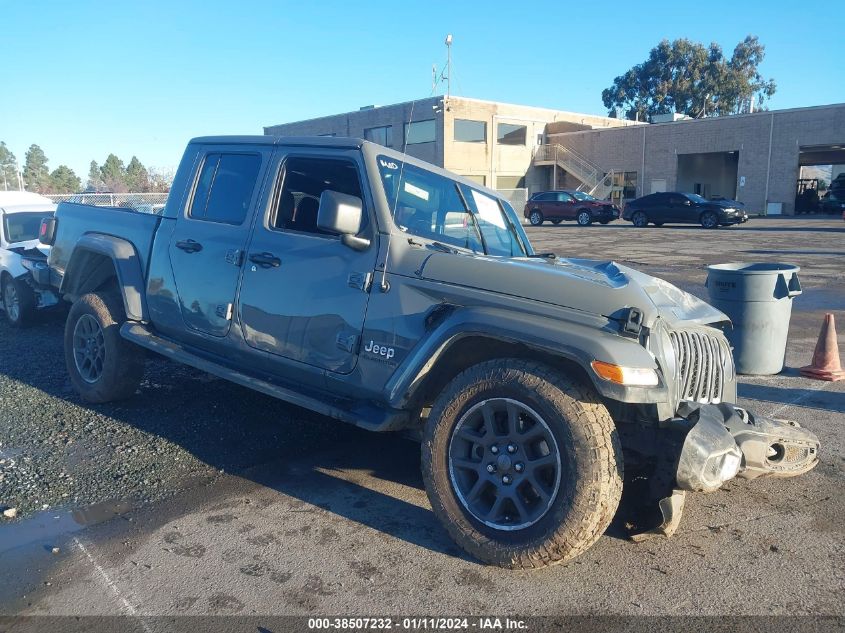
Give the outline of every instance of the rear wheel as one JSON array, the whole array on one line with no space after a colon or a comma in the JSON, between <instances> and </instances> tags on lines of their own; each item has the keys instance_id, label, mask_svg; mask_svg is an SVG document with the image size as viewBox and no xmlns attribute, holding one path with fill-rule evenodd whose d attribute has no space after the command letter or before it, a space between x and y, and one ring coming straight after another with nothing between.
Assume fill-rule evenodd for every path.
<instances>
[{"instance_id":1,"label":"rear wheel","mask_svg":"<svg viewBox=\"0 0 845 633\"><path fill-rule=\"evenodd\" d=\"M648 226L648 219L645 213L641 211L638 211L633 214L632 218L632 222L635 227L640 228L644 228Z\"/></svg>"},{"instance_id":2,"label":"rear wheel","mask_svg":"<svg viewBox=\"0 0 845 633\"><path fill-rule=\"evenodd\" d=\"M532 226L538 226L542 225L544 219L542 214L539 210L535 209L536 210L532 210L529 216L529 221Z\"/></svg>"},{"instance_id":3,"label":"rear wheel","mask_svg":"<svg viewBox=\"0 0 845 633\"><path fill-rule=\"evenodd\" d=\"M1 280L3 307L7 322L14 327L20 328L30 325L34 317L36 308L36 299L35 294L28 284L23 279L14 279L6 272Z\"/></svg>"},{"instance_id":4,"label":"rear wheel","mask_svg":"<svg viewBox=\"0 0 845 633\"><path fill-rule=\"evenodd\" d=\"M585 210L578 211L577 218L576 218L578 225L583 226L589 226L592 222L592 217L589 211Z\"/></svg>"},{"instance_id":5,"label":"rear wheel","mask_svg":"<svg viewBox=\"0 0 845 633\"><path fill-rule=\"evenodd\" d=\"M719 224L717 215L713 212L708 211L708 212L703 213L700 219L701 226L707 229L711 229L718 228Z\"/></svg>"},{"instance_id":6,"label":"rear wheel","mask_svg":"<svg viewBox=\"0 0 845 633\"><path fill-rule=\"evenodd\" d=\"M435 402L425 428L422 450L422 472L433 511L458 545L483 562L511 568L535 568L570 560L588 549L605 531L616 511L622 488L622 454L613 419L591 390L543 364L516 359L498 359L470 367L451 381Z\"/></svg>"},{"instance_id":7,"label":"rear wheel","mask_svg":"<svg viewBox=\"0 0 845 633\"><path fill-rule=\"evenodd\" d=\"M144 365L143 351L120 336L119 330L126 318L121 297L115 293L88 293L78 299L70 309L65 329L64 346L67 369L74 387L84 400L94 403L100 403L123 399L134 394L142 378Z\"/></svg>"}]
</instances>

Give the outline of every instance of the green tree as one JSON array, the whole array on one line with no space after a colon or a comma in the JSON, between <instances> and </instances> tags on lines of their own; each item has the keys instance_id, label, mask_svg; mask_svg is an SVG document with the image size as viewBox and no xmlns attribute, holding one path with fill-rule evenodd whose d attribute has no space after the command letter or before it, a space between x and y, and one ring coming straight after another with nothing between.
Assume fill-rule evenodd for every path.
<instances>
[{"instance_id":1,"label":"green tree","mask_svg":"<svg viewBox=\"0 0 845 633\"><path fill-rule=\"evenodd\" d=\"M0 185L5 190L18 190L17 162L15 156L8 148L5 142L0 141Z\"/></svg>"},{"instance_id":2,"label":"green tree","mask_svg":"<svg viewBox=\"0 0 845 633\"><path fill-rule=\"evenodd\" d=\"M41 193L48 192L50 184L50 176L47 164L48 160L42 149L37 145L33 143L27 151L25 157L25 163L23 171L23 177L26 190Z\"/></svg>"},{"instance_id":3,"label":"green tree","mask_svg":"<svg viewBox=\"0 0 845 633\"><path fill-rule=\"evenodd\" d=\"M113 192L124 192L128 190L126 183L126 170L123 162L115 154L109 154L106 160L103 164L100 170L101 178L106 187Z\"/></svg>"},{"instance_id":4,"label":"green tree","mask_svg":"<svg viewBox=\"0 0 845 633\"><path fill-rule=\"evenodd\" d=\"M53 193L73 193L78 191L81 187L81 181L74 171L65 165L59 165L50 175L50 188Z\"/></svg>"},{"instance_id":5,"label":"green tree","mask_svg":"<svg viewBox=\"0 0 845 633\"><path fill-rule=\"evenodd\" d=\"M766 100L775 93L776 85L773 80L764 80L757 68L764 58L765 49L756 36L749 35L736 46L730 59L726 59L720 46L714 42L708 46L686 39L664 40L651 50L647 60L614 79L613 85L602 92L602 99L611 116L617 116L617 110L626 118L644 121L656 114L681 113L692 117L729 115L749 111L753 99L756 109L762 109Z\"/></svg>"},{"instance_id":6,"label":"green tree","mask_svg":"<svg viewBox=\"0 0 845 633\"><path fill-rule=\"evenodd\" d=\"M103 182L100 168L96 161L92 160L90 163L89 172L86 184L87 187L93 189L94 191L98 191L103 188L104 184Z\"/></svg>"},{"instance_id":7,"label":"green tree","mask_svg":"<svg viewBox=\"0 0 845 633\"><path fill-rule=\"evenodd\" d=\"M148 192L150 189L150 181L148 171L135 155L133 156L126 168L126 184L129 190L133 192Z\"/></svg>"}]
</instances>

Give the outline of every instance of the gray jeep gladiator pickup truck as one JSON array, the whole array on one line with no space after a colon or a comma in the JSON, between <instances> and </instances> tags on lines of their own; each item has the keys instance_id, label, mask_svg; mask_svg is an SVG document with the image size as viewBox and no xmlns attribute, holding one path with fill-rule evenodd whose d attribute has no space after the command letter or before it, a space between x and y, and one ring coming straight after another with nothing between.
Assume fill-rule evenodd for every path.
<instances>
[{"instance_id":1,"label":"gray jeep gladiator pickup truck","mask_svg":"<svg viewBox=\"0 0 845 633\"><path fill-rule=\"evenodd\" d=\"M534 252L512 208L496 192L398 152L355 138L200 137L189 143L161 215L67 203L42 228L42 240L53 245L49 260L52 282L71 306L65 328L65 358L73 385L83 398L96 404L134 395L141 379L145 349L269 395L375 431L409 431L421 437L423 478L433 510L457 544L482 561L507 567L531 568L567 561L589 548L607 528L621 499L624 470L646 473L655 521L650 532L671 534L678 526L686 491L712 491L734 477L790 476L809 471L818 461L818 439L796 424L765 419L736 406L736 372L722 327L730 326L726 315L670 284L610 261L564 259Z\"/></svg>"}]
</instances>

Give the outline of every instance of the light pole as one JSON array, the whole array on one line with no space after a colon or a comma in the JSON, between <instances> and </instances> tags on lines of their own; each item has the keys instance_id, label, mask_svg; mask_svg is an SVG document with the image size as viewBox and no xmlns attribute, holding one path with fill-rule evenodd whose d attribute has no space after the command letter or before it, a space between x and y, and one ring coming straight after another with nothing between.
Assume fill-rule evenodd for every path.
<instances>
[{"instance_id":1,"label":"light pole","mask_svg":"<svg viewBox=\"0 0 845 633\"><path fill-rule=\"evenodd\" d=\"M453 39L452 34L447 34L445 41L447 48L447 68L446 72L447 88L447 101L450 96L451 88L450 90L451 80L451 47Z\"/></svg>"}]
</instances>

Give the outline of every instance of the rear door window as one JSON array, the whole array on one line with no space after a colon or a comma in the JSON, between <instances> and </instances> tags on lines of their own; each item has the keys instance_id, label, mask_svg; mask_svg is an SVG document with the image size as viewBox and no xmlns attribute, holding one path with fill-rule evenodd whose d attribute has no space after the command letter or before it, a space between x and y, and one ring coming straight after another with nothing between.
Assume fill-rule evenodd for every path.
<instances>
[{"instance_id":1,"label":"rear door window","mask_svg":"<svg viewBox=\"0 0 845 633\"><path fill-rule=\"evenodd\" d=\"M261 166L261 156L257 154L210 153L206 157L198 179L189 213L190 218L235 225L242 224L247 215Z\"/></svg>"}]
</instances>

